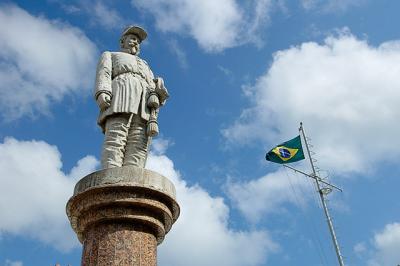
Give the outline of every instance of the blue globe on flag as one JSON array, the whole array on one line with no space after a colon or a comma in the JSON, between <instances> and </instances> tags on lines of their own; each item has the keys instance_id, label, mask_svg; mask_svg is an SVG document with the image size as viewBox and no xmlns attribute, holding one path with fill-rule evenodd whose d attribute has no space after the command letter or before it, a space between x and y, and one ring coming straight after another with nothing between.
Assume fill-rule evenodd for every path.
<instances>
[{"instance_id":1,"label":"blue globe on flag","mask_svg":"<svg viewBox=\"0 0 400 266\"><path fill-rule=\"evenodd\" d=\"M289 150L284 148L280 148L279 151L281 157L284 158L290 158L291 156L291 154Z\"/></svg>"}]
</instances>

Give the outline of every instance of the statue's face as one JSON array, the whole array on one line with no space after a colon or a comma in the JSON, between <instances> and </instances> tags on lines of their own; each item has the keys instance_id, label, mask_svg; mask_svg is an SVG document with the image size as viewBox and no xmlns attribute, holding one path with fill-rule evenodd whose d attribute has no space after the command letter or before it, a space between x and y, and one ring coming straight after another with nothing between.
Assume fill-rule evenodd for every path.
<instances>
[{"instance_id":1,"label":"statue's face","mask_svg":"<svg viewBox=\"0 0 400 266\"><path fill-rule=\"evenodd\" d=\"M140 40L137 35L131 34L130 34L125 36L121 45L121 47L123 51L131 54L136 55L139 53L140 49Z\"/></svg>"}]
</instances>

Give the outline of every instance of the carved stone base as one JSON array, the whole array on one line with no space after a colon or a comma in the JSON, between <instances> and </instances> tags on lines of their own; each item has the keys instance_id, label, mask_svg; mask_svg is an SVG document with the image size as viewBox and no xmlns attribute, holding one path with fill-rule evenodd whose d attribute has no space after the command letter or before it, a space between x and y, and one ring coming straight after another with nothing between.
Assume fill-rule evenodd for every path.
<instances>
[{"instance_id":1,"label":"carved stone base","mask_svg":"<svg viewBox=\"0 0 400 266\"><path fill-rule=\"evenodd\" d=\"M175 199L175 189L172 183L166 178L152 171L132 166L125 167L106 169L90 174L79 181L75 188L74 195L67 204L67 214L72 226L83 246L82 265L113 266L111 265L156 266L156 248L162 241L179 215L179 207Z\"/></svg>"}]
</instances>

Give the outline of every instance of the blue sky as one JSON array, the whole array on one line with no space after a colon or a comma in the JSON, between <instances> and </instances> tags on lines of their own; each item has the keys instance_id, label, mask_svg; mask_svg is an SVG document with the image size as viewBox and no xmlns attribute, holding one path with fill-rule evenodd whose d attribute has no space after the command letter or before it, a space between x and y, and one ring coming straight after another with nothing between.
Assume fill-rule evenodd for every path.
<instances>
[{"instance_id":1,"label":"blue sky","mask_svg":"<svg viewBox=\"0 0 400 266\"><path fill-rule=\"evenodd\" d=\"M313 183L303 177L264 160L265 153L275 145L296 136L300 120L311 138L320 173L345 190L329 194L329 203L346 265L386 266L400 264L400 222L397 196L400 150L399 102L400 98L400 34L398 29L400 2L392 0L255 0L249 1L227 0L195 0L69 1L49 0L45 1L1 1L0 10L0 265L15 266L25 265L80 264L81 246L70 228L65 212L65 205L78 179L97 169L103 136L96 124L98 110L92 96L96 63L101 51L118 49L119 34L129 24L139 24L147 30L149 37L142 45L141 55L150 65L156 76L163 77L171 96L159 117L161 135L154 140L147 167L163 174L174 181L182 210L180 218L159 248L159 265L183 266L223 265L227 266L286 265L338 265ZM294 165L307 172L311 171L305 161Z\"/></svg>"}]
</instances>

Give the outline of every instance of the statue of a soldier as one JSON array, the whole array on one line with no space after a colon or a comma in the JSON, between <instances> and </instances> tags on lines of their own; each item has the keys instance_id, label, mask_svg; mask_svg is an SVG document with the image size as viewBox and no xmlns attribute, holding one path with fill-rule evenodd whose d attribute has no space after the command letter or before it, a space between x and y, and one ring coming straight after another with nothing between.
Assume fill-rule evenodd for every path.
<instances>
[{"instance_id":1,"label":"statue of a soldier","mask_svg":"<svg viewBox=\"0 0 400 266\"><path fill-rule=\"evenodd\" d=\"M98 118L98 123L105 135L101 161L102 169L132 165L144 168L151 138L158 133L157 117L159 106L164 104L169 95L161 78L154 78L152 71L144 60L138 57L141 42L147 37L147 33L141 28L136 26L129 26L122 34L120 40L121 52L104 52L101 57L97 68L95 89L94 96L100 109L100 114Z\"/></svg>"}]
</instances>

